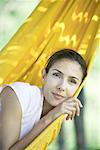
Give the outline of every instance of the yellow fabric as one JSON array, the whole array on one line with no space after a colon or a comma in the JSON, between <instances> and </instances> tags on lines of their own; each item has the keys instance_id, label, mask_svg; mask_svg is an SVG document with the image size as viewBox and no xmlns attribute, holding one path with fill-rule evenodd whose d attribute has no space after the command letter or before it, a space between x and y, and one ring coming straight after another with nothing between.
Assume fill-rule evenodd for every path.
<instances>
[{"instance_id":1,"label":"yellow fabric","mask_svg":"<svg viewBox=\"0 0 100 150\"><path fill-rule=\"evenodd\" d=\"M41 78L41 71L44 67L46 61L51 54L58 50L62 48L72 48L82 55L86 61L88 69L88 73L89 73L95 53L99 48L98 46L100 41L100 24L99 20L100 12L100 0L69 0L71 1L65 0L42 0L38 6L30 16L26 20L26 21L0 53L0 85L17 81L21 81L26 82L40 86L42 85ZM36 138L33 142L27 149L28 150L32 149L45 150L46 148L46 144L51 142L57 135L53 133L58 133L62 120L64 116L61 116L55 121ZM84 81L76 93L76 97L84 84L85 80ZM40 145L42 141L43 146ZM46 138L50 136L50 139ZM58 126L59 123L59 128ZM41 142L40 141L41 138Z\"/></svg>"},{"instance_id":2,"label":"yellow fabric","mask_svg":"<svg viewBox=\"0 0 100 150\"><path fill-rule=\"evenodd\" d=\"M64 117L63 115L61 116L52 123L38 136L25 150L46 150L46 149L48 145L49 144L54 140L58 133L60 129L62 122L62 121Z\"/></svg>"}]
</instances>

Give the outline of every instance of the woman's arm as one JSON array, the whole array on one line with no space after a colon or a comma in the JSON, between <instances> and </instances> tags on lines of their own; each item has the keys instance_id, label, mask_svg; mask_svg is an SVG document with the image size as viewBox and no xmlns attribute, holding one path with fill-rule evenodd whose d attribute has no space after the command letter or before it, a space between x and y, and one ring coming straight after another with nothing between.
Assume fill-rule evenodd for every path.
<instances>
[{"instance_id":1,"label":"woman's arm","mask_svg":"<svg viewBox=\"0 0 100 150\"><path fill-rule=\"evenodd\" d=\"M41 119L35 126L34 124L34 126L30 132L22 139L12 146L9 150L23 150L38 136L53 120L51 119L51 115L50 118L47 122L46 120L47 120L49 116L47 115L42 118Z\"/></svg>"},{"instance_id":2,"label":"woman's arm","mask_svg":"<svg viewBox=\"0 0 100 150\"><path fill-rule=\"evenodd\" d=\"M81 107L81 104L78 99L77 99L71 98L73 99L70 99L57 106L53 109L46 115L42 118L41 119L32 129L23 139L19 141L9 149L12 150L23 150L27 146L42 132L48 125L62 114L68 114L69 118L68 119L72 117L74 117L75 113L78 115L80 112L80 108L78 107Z\"/></svg>"},{"instance_id":3,"label":"woman's arm","mask_svg":"<svg viewBox=\"0 0 100 150\"><path fill-rule=\"evenodd\" d=\"M0 102L1 106L0 113L0 123L1 121L0 126L0 150L8 150L10 146L11 147L15 142L16 144L16 141L18 141L20 133L21 123L22 112L21 111L21 107L18 100L16 95L12 88L11 88L7 86L8 87L5 87L2 91L0 95Z\"/></svg>"}]
</instances>

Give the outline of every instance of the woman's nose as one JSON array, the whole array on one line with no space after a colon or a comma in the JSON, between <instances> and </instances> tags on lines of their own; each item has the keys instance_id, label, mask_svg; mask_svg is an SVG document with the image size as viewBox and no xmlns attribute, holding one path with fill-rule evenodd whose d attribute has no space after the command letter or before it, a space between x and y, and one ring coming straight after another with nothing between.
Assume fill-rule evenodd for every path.
<instances>
[{"instance_id":1,"label":"woman's nose","mask_svg":"<svg viewBox=\"0 0 100 150\"><path fill-rule=\"evenodd\" d=\"M57 85L57 89L59 89L61 91L66 91L67 86L67 82L63 80L64 81L62 81Z\"/></svg>"}]
</instances>

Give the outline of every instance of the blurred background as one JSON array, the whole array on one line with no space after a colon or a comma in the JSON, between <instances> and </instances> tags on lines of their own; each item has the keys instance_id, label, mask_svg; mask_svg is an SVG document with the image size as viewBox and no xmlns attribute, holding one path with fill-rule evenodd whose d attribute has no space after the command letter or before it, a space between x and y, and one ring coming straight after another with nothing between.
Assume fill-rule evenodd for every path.
<instances>
[{"instance_id":1,"label":"blurred background","mask_svg":"<svg viewBox=\"0 0 100 150\"><path fill-rule=\"evenodd\" d=\"M100 89L100 60L99 62L100 56L100 44L96 54L92 68L88 77L85 85L82 91L81 90L80 98L84 106L81 111L81 115L80 117L76 117L75 120L71 121L65 121L62 126L61 131L59 135L56 139L48 148L48 150L100 150L100 126L99 128L100 122L100 97L99 93ZM16 32L21 25L22 25L24 21L38 4L40 0L0 0L0 51ZM99 33L98 37L99 35L100 37L100 31Z\"/></svg>"}]
</instances>

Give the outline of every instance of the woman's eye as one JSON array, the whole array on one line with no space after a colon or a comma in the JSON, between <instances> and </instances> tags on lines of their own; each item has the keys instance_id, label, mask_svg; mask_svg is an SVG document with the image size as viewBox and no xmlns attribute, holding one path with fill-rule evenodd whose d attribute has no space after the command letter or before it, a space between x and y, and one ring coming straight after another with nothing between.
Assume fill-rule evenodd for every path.
<instances>
[{"instance_id":1,"label":"woman's eye","mask_svg":"<svg viewBox=\"0 0 100 150\"><path fill-rule=\"evenodd\" d=\"M71 79L70 82L74 84L78 84L77 83L75 80Z\"/></svg>"},{"instance_id":2,"label":"woman's eye","mask_svg":"<svg viewBox=\"0 0 100 150\"><path fill-rule=\"evenodd\" d=\"M57 73L53 73L53 76L59 77L60 79L60 75Z\"/></svg>"}]
</instances>

